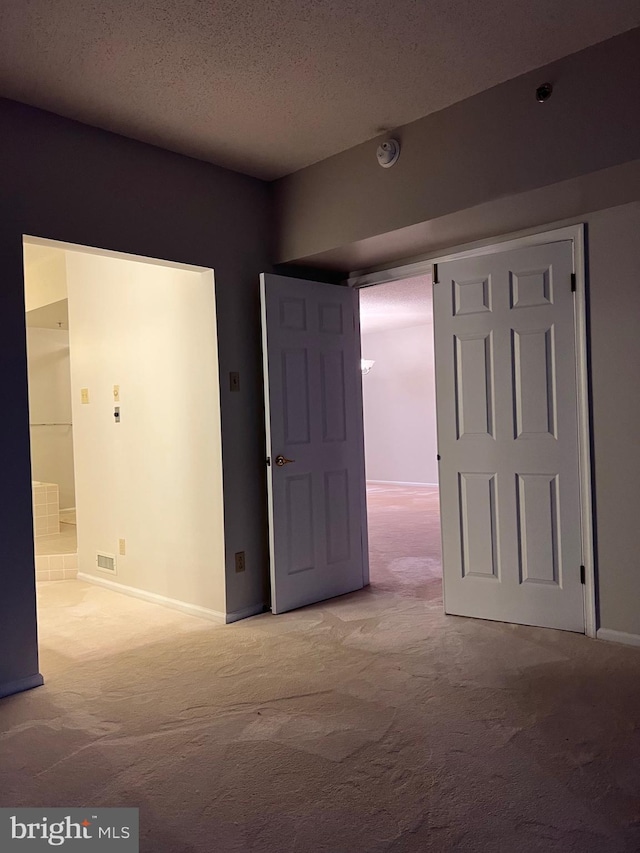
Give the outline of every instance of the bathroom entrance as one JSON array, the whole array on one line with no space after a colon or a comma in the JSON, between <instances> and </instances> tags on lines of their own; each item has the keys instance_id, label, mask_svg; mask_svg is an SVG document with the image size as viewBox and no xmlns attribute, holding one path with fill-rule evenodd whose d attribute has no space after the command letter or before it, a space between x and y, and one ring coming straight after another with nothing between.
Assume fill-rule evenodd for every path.
<instances>
[{"instance_id":1,"label":"bathroom entrance","mask_svg":"<svg viewBox=\"0 0 640 853\"><path fill-rule=\"evenodd\" d=\"M24 256L35 560L41 649L48 639L43 613L66 607L64 638L77 614L79 630L86 615L100 613L102 637L117 628L120 637L141 614L132 617L125 596L145 600L154 612L161 606L222 622L225 609L222 471L218 360L213 270L25 237Z\"/></svg>"}]
</instances>

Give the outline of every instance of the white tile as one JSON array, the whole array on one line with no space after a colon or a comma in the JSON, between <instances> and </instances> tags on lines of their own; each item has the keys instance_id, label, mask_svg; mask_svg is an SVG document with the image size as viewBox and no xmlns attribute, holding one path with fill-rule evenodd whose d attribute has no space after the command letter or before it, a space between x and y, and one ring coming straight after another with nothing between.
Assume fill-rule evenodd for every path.
<instances>
[{"instance_id":1,"label":"white tile","mask_svg":"<svg viewBox=\"0 0 640 853\"><path fill-rule=\"evenodd\" d=\"M35 563L36 571L45 570L49 570L49 560L48 556L44 555L40 555L35 557Z\"/></svg>"},{"instance_id":2,"label":"white tile","mask_svg":"<svg viewBox=\"0 0 640 853\"><path fill-rule=\"evenodd\" d=\"M41 489L35 489L33 497L33 504L38 505L46 503L46 492Z\"/></svg>"},{"instance_id":3,"label":"white tile","mask_svg":"<svg viewBox=\"0 0 640 853\"><path fill-rule=\"evenodd\" d=\"M61 569L51 569L50 572L50 580L55 581L60 580L64 580L64 571Z\"/></svg>"},{"instance_id":4,"label":"white tile","mask_svg":"<svg viewBox=\"0 0 640 853\"><path fill-rule=\"evenodd\" d=\"M64 559L62 555L51 555L49 559L49 566L51 570L60 570L64 568Z\"/></svg>"},{"instance_id":5,"label":"white tile","mask_svg":"<svg viewBox=\"0 0 640 853\"><path fill-rule=\"evenodd\" d=\"M47 516L48 512L46 504L39 504L35 506L35 515L37 518Z\"/></svg>"},{"instance_id":6,"label":"white tile","mask_svg":"<svg viewBox=\"0 0 640 853\"><path fill-rule=\"evenodd\" d=\"M48 581L50 578L50 574L49 570L40 570L36 572L36 581Z\"/></svg>"},{"instance_id":7,"label":"white tile","mask_svg":"<svg viewBox=\"0 0 640 853\"><path fill-rule=\"evenodd\" d=\"M72 569L77 570L77 554L64 554L63 557L63 561L64 569Z\"/></svg>"},{"instance_id":8,"label":"white tile","mask_svg":"<svg viewBox=\"0 0 640 853\"><path fill-rule=\"evenodd\" d=\"M64 579L76 579L77 577L77 569L64 569Z\"/></svg>"}]
</instances>

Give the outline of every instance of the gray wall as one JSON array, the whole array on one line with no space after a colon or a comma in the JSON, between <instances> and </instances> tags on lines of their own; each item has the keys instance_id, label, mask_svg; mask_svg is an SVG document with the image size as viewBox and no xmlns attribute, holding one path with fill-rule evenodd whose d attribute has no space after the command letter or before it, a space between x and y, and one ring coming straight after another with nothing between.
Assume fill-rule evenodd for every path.
<instances>
[{"instance_id":1,"label":"gray wall","mask_svg":"<svg viewBox=\"0 0 640 853\"><path fill-rule=\"evenodd\" d=\"M433 324L423 324L415 326L366 332L361 335L363 358L376 360L373 368L362 380L363 393L366 471L367 480L435 484L438 480Z\"/></svg>"},{"instance_id":2,"label":"gray wall","mask_svg":"<svg viewBox=\"0 0 640 853\"><path fill-rule=\"evenodd\" d=\"M496 200L614 168L640 158L640 123L637 118L637 104L640 87L640 29L636 29L508 82L395 131L403 146L399 162L389 170L379 168L374 154L379 140L369 141L277 181L273 190L280 223L276 262L313 258L315 264L323 263L323 253L423 223L420 232L424 252L434 235L432 223L446 216ZM565 203L574 207L555 214L556 218L595 209L588 195L594 190L581 182L565 191ZM553 97L541 105L534 99L537 85L548 80L555 86ZM341 256L341 263L352 262L352 269L378 262L358 252ZM622 197L611 201L609 185L596 188L609 197L608 206L630 200ZM620 174L619 192L624 194L629 175ZM404 256L414 253L405 241Z\"/></svg>"},{"instance_id":3,"label":"gray wall","mask_svg":"<svg viewBox=\"0 0 640 853\"><path fill-rule=\"evenodd\" d=\"M591 324L591 376L593 395L593 430L597 539L601 627L640 635L640 525L638 515L640 504L640 443L637 436L640 416L640 202L591 215L587 218Z\"/></svg>"},{"instance_id":4,"label":"gray wall","mask_svg":"<svg viewBox=\"0 0 640 853\"><path fill-rule=\"evenodd\" d=\"M36 640L22 252L22 234L27 234L215 268L219 329L227 563L227 610L234 610L266 602L266 516L258 274L266 268L269 242L268 189L262 182L7 101L0 101L0 268L2 272L0 302L3 330L0 340L0 358L3 368L3 403L8 413L0 425L3 465L0 481L0 539L2 543L0 591L0 692L37 681L38 665ZM242 576L233 573L233 553L245 549L247 570ZM231 395L227 376L231 370L241 371L241 392Z\"/></svg>"}]
</instances>

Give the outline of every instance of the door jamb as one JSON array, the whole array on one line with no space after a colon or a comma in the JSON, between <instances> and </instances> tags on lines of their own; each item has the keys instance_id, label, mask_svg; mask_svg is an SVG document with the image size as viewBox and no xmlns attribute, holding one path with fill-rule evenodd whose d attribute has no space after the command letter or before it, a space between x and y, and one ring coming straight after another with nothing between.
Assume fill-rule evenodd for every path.
<instances>
[{"instance_id":1,"label":"door jamb","mask_svg":"<svg viewBox=\"0 0 640 853\"><path fill-rule=\"evenodd\" d=\"M475 257L535 245L571 240L575 281L574 323L575 335L580 499L582 562L585 568L584 599L585 635L595 639L597 628L597 616L593 527L593 505L588 378L588 358L585 253L585 224L579 224L532 233L523 236L498 238L475 248L452 252L426 260L400 265L381 271L352 273L346 283L355 289L433 273L433 266L446 261Z\"/></svg>"}]
</instances>

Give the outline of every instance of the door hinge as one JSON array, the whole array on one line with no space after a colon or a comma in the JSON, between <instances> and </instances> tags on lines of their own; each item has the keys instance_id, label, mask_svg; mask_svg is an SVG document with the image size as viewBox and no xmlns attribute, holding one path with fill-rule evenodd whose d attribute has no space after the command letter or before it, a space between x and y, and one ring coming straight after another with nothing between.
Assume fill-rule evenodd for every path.
<instances>
[{"instance_id":1,"label":"door hinge","mask_svg":"<svg viewBox=\"0 0 640 853\"><path fill-rule=\"evenodd\" d=\"M580 578L581 584L585 584L586 582L586 573L585 566L581 564L580 569Z\"/></svg>"},{"instance_id":2,"label":"door hinge","mask_svg":"<svg viewBox=\"0 0 640 853\"><path fill-rule=\"evenodd\" d=\"M437 264L433 264L433 281L434 285L439 283L438 272L438 266Z\"/></svg>"},{"instance_id":3,"label":"door hinge","mask_svg":"<svg viewBox=\"0 0 640 853\"><path fill-rule=\"evenodd\" d=\"M577 282L575 273L571 273L571 292L576 292Z\"/></svg>"},{"instance_id":4,"label":"door hinge","mask_svg":"<svg viewBox=\"0 0 640 853\"><path fill-rule=\"evenodd\" d=\"M268 457L266 459L266 465L269 466L271 465L271 459L272 458Z\"/></svg>"}]
</instances>

